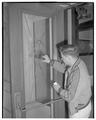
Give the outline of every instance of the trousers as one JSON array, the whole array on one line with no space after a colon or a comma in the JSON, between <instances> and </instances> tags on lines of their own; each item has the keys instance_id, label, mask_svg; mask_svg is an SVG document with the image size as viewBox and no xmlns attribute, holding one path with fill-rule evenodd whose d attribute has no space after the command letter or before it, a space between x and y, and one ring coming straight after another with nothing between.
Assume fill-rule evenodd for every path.
<instances>
[{"instance_id":1,"label":"trousers","mask_svg":"<svg viewBox=\"0 0 96 120\"><path fill-rule=\"evenodd\" d=\"M88 105L84 108L80 110L76 113L73 115L69 117L71 118L89 118L91 111L91 100Z\"/></svg>"}]
</instances>

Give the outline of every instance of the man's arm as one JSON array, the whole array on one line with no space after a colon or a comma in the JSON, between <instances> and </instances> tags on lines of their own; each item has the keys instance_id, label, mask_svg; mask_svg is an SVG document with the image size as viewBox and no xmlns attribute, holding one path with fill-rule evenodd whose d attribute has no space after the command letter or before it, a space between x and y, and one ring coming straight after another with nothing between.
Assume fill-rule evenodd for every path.
<instances>
[{"instance_id":1,"label":"man's arm","mask_svg":"<svg viewBox=\"0 0 96 120\"><path fill-rule=\"evenodd\" d=\"M52 59L51 61L48 55L46 55L42 56L42 60L41 58L42 62L44 62L50 64L54 69L62 73L64 73L65 69L65 67L64 63L59 62L61 61L54 60Z\"/></svg>"},{"instance_id":2,"label":"man's arm","mask_svg":"<svg viewBox=\"0 0 96 120\"><path fill-rule=\"evenodd\" d=\"M53 85L53 87L58 94L65 100L69 102L70 101L74 98L77 88L79 80L80 75L79 70L79 69L75 71L74 72L72 76L72 80L70 84L67 89L62 89L62 88L56 81Z\"/></svg>"},{"instance_id":3,"label":"man's arm","mask_svg":"<svg viewBox=\"0 0 96 120\"><path fill-rule=\"evenodd\" d=\"M50 63L53 68L57 71L62 72L60 73L64 73L66 67L65 67L64 63L62 63L56 60L51 60Z\"/></svg>"}]
</instances>

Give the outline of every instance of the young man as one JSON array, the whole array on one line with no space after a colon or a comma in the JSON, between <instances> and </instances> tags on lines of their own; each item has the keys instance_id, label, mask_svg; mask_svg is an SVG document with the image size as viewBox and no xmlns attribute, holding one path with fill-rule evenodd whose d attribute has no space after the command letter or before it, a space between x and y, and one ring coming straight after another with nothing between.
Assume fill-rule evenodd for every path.
<instances>
[{"instance_id":1,"label":"young man","mask_svg":"<svg viewBox=\"0 0 96 120\"><path fill-rule=\"evenodd\" d=\"M55 90L64 100L68 102L69 110L69 117L72 118L88 118L90 116L91 108L91 99L90 101L91 95L91 89L90 76L89 76L87 68L84 62L79 58L78 49L76 46L70 45L64 45L60 50L61 58L62 62L58 62L57 60L50 60L50 59L47 54L41 57L43 58L42 60L43 62L50 63L54 68L60 72L64 73L65 71L65 80L64 89L56 82L55 81L51 83L52 86Z\"/></svg>"}]
</instances>

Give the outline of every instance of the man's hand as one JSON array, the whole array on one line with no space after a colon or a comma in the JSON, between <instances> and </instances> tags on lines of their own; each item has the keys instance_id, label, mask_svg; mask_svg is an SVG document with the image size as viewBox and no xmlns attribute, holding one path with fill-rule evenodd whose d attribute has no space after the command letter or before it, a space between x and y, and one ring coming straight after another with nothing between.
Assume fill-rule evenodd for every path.
<instances>
[{"instance_id":1,"label":"man's hand","mask_svg":"<svg viewBox=\"0 0 96 120\"><path fill-rule=\"evenodd\" d=\"M50 85L52 88L55 81L51 80L53 81L50 81Z\"/></svg>"},{"instance_id":2,"label":"man's hand","mask_svg":"<svg viewBox=\"0 0 96 120\"><path fill-rule=\"evenodd\" d=\"M50 59L48 55L44 55L43 57L42 55L42 62L49 63L50 63Z\"/></svg>"}]
</instances>

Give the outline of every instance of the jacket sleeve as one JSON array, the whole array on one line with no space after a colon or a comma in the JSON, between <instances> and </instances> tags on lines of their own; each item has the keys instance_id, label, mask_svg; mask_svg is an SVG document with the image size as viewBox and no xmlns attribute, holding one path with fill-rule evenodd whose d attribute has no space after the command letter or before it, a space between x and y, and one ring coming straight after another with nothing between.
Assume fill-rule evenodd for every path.
<instances>
[{"instance_id":1,"label":"jacket sleeve","mask_svg":"<svg viewBox=\"0 0 96 120\"><path fill-rule=\"evenodd\" d=\"M57 71L62 72L60 73L64 73L65 69L65 65L64 64L57 61L54 61L53 68Z\"/></svg>"},{"instance_id":2,"label":"jacket sleeve","mask_svg":"<svg viewBox=\"0 0 96 120\"><path fill-rule=\"evenodd\" d=\"M79 69L77 70L73 73L71 74L73 74L72 77L71 82L68 87L67 89L62 89L58 83L59 86L57 90L55 85L55 87L53 86L57 93L59 93L61 97L65 100L69 102L74 98L77 88L79 80L80 72L79 74Z\"/></svg>"}]
</instances>

